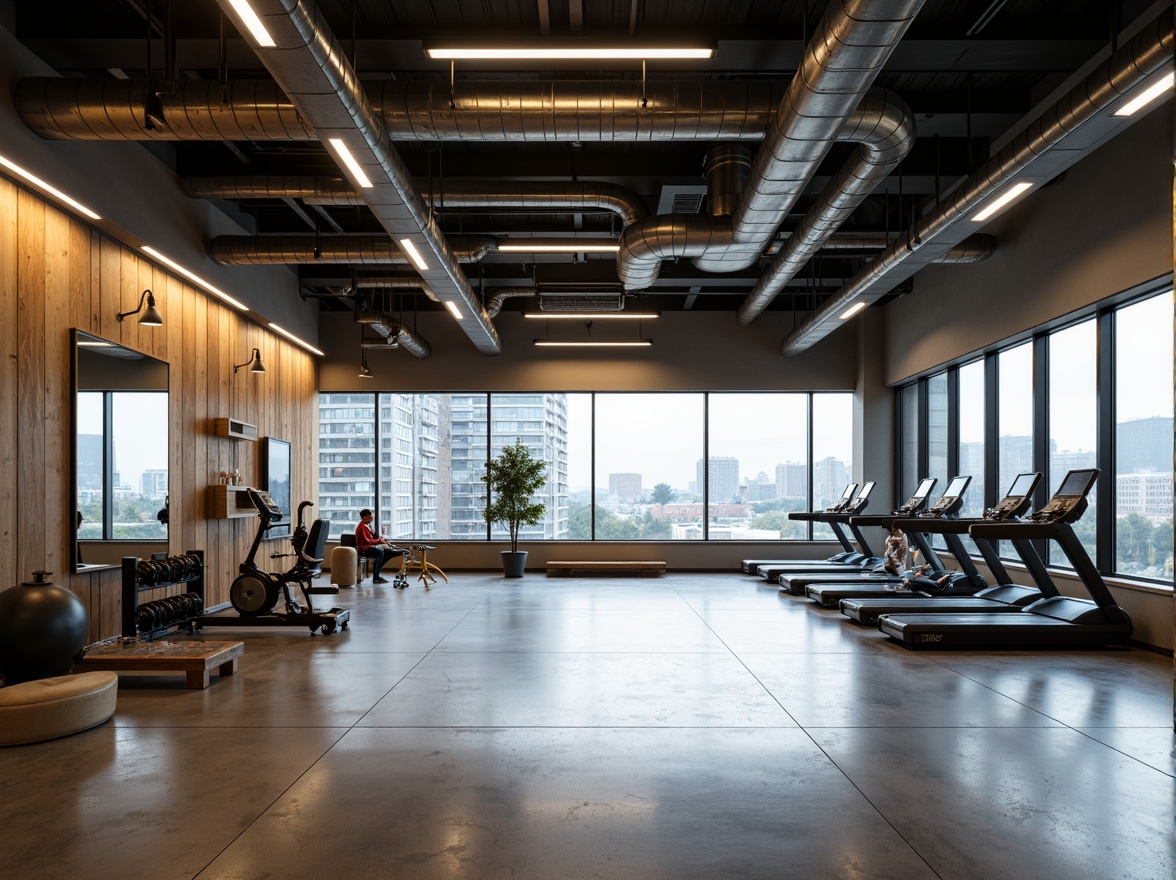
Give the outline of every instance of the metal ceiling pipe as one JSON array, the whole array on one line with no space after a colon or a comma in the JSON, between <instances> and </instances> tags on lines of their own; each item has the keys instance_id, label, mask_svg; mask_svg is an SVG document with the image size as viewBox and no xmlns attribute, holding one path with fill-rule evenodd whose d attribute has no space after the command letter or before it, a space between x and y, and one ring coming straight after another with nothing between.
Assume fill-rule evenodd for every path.
<instances>
[{"instance_id":1,"label":"metal ceiling pipe","mask_svg":"<svg viewBox=\"0 0 1176 880\"><path fill-rule=\"evenodd\" d=\"M901 234L876 260L866 266L782 342L782 351L787 357L804 351L842 324L839 317L850 304L859 301L873 302L885 294L893 285L915 273L920 266L933 261L946 244L956 240L973 210L1016 178L1033 176L1043 183L1085 156L1084 149L1056 150L1072 138L1080 144L1092 142L1088 130L1093 121L1106 130L1095 133L1105 139L1134 120L1111 117L1111 106L1154 74L1171 66L1175 42L1173 8L1167 7L1159 17L1047 110L934 208Z\"/></svg>"},{"instance_id":2,"label":"metal ceiling pipe","mask_svg":"<svg viewBox=\"0 0 1176 880\"><path fill-rule=\"evenodd\" d=\"M450 179L445 181L441 190L433 195L427 192L428 181L417 181L423 200L438 211L476 208L534 210L605 210L617 215L624 228L649 215L645 200L631 189L607 182L534 182ZM299 198L311 205L363 205L363 200L348 182L337 178L286 176L215 176L181 179L181 185L186 195L197 198L259 199Z\"/></svg>"},{"instance_id":3,"label":"metal ceiling pipe","mask_svg":"<svg viewBox=\"0 0 1176 880\"><path fill-rule=\"evenodd\" d=\"M389 80L363 85L392 140L514 142L608 142L761 141L787 86L755 80L647 81L643 87L639 81L593 81L481 82L457 81L452 107L448 84ZM14 104L26 125L43 138L93 140L318 140L313 128L305 124L293 103L272 80L235 80L224 90L219 81L179 80L172 91L159 95L160 125L147 127L147 81L32 77L18 81Z\"/></svg>"},{"instance_id":4,"label":"metal ceiling pipe","mask_svg":"<svg viewBox=\"0 0 1176 880\"><path fill-rule=\"evenodd\" d=\"M373 328L378 334L387 338L392 337L394 344L419 358L428 358L431 354L431 344L412 330L404 326L390 315L382 312L369 313L373 319L361 322ZM351 288L340 288L330 287L325 289L329 294L338 298L352 300L351 304L357 310L357 322L360 322L358 304L354 299Z\"/></svg>"},{"instance_id":5,"label":"metal ceiling pipe","mask_svg":"<svg viewBox=\"0 0 1176 880\"><path fill-rule=\"evenodd\" d=\"M754 159L749 180L731 221L736 242L768 241L781 224L845 126L846 119L855 111L923 4L924 0L831 0L816 33L807 46L799 68Z\"/></svg>"},{"instance_id":6,"label":"metal ceiling pipe","mask_svg":"<svg viewBox=\"0 0 1176 880\"><path fill-rule=\"evenodd\" d=\"M648 288L658 277L661 259L690 257L700 270L719 273L739 271L756 265L776 232L775 226L765 238L741 240L735 235L733 217L697 218L685 223L680 215L654 216L631 226L621 236L617 262L617 275L627 290L638 290ZM855 207L885 176L878 160L891 161L899 147L905 155L914 141L914 121L904 101L880 88L872 88L842 123L837 137L862 145L848 160L826 192L848 191L846 196L831 200L826 208L841 214L847 206ZM836 231L823 221L816 224L823 234Z\"/></svg>"},{"instance_id":7,"label":"metal ceiling pipe","mask_svg":"<svg viewBox=\"0 0 1176 880\"><path fill-rule=\"evenodd\" d=\"M998 241L995 236L982 233L975 233L937 258L935 262L948 264L981 262L992 256L997 249ZM876 233L848 233L841 232L831 235L822 245L822 250L841 251L882 251L896 240L896 234ZM784 235L782 241L786 242L790 235Z\"/></svg>"},{"instance_id":8,"label":"metal ceiling pipe","mask_svg":"<svg viewBox=\"0 0 1176 880\"><path fill-rule=\"evenodd\" d=\"M485 306L488 314L493 318L499 314L506 300L510 298L527 297L536 297L539 291L535 288L519 287L493 288L485 301Z\"/></svg>"},{"instance_id":9,"label":"metal ceiling pipe","mask_svg":"<svg viewBox=\"0 0 1176 880\"><path fill-rule=\"evenodd\" d=\"M440 303L440 300L428 285L421 278L403 277L388 277L373 276L357 279L355 287L359 289L386 289L390 290L407 289L420 289L429 300ZM348 288L347 293L354 293L354 289Z\"/></svg>"},{"instance_id":10,"label":"metal ceiling pipe","mask_svg":"<svg viewBox=\"0 0 1176 880\"><path fill-rule=\"evenodd\" d=\"M410 261L388 235L316 236L312 234L295 235L217 236L210 241L208 251L212 260L219 265L336 264L412 266ZM476 263L490 252L490 240L478 237L454 237L449 251L458 263Z\"/></svg>"},{"instance_id":11,"label":"metal ceiling pipe","mask_svg":"<svg viewBox=\"0 0 1176 880\"><path fill-rule=\"evenodd\" d=\"M383 228L396 242L409 241L420 253L419 273L453 313L453 317L477 349L485 354L501 354L501 340L477 298L433 216L424 203L405 164L393 146L383 121L368 99L344 51L332 33L317 3L312 7L304 0L252 0L251 6L271 36L274 47L254 47L256 55L311 129L324 141L332 142L339 162L344 152L372 185L361 187L361 195ZM231 0L217 0L226 14L235 15Z\"/></svg>"},{"instance_id":12,"label":"metal ceiling pipe","mask_svg":"<svg viewBox=\"0 0 1176 880\"><path fill-rule=\"evenodd\" d=\"M858 146L853 155L831 180L790 237L780 253L774 256L737 311L737 322L744 327L752 323L821 248L824 243L903 160L914 145L916 133L913 116L905 103L890 91L872 88L857 107L849 123L838 134L838 141L856 142Z\"/></svg>"},{"instance_id":13,"label":"metal ceiling pipe","mask_svg":"<svg viewBox=\"0 0 1176 880\"><path fill-rule=\"evenodd\" d=\"M733 212L739 196L747 182L752 156L751 150L744 146L735 144L724 144L712 148L707 154L704 160L704 168L707 178L707 209L711 216L730 216Z\"/></svg>"}]
</instances>

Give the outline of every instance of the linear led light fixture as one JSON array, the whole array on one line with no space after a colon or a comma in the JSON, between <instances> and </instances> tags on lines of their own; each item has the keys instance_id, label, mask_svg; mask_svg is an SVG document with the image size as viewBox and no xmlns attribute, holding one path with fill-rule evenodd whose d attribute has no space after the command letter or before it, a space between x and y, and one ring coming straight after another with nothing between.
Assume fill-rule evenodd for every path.
<instances>
[{"instance_id":1,"label":"linear led light fixture","mask_svg":"<svg viewBox=\"0 0 1176 880\"><path fill-rule=\"evenodd\" d=\"M1169 73L1129 102L1112 115L1119 117L1125 117L1133 115L1146 105L1157 99L1166 92L1172 89L1176 80L1176 74Z\"/></svg>"},{"instance_id":2,"label":"linear led light fixture","mask_svg":"<svg viewBox=\"0 0 1176 880\"><path fill-rule=\"evenodd\" d=\"M275 47L276 44L256 13L250 6L246 0L230 0L231 5L246 27L260 46L268 48Z\"/></svg>"},{"instance_id":3,"label":"linear led light fixture","mask_svg":"<svg viewBox=\"0 0 1176 880\"><path fill-rule=\"evenodd\" d=\"M533 253L559 253L618 252L620 244L615 241L596 239L570 239L519 239L498 243L495 248L498 252Z\"/></svg>"},{"instance_id":4,"label":"linear led light fixture","mask_svg":"<svg viewBox=\"0 0 1176 880\"><path fill-rule=\"evenodd\" d=\"M456 320L461 321L462 319L462 314L457 304L454 302L446 300L445 305Z\"/></svg>"},{"instance_id":5,"label":"linear led light fixture","mask_svg":"<svg viewBox=\"0 0 1176 880\"><path fill-rule=\"evenodd\" d=\"M250 312L249 307L209 283L194 273L188 270L150 246L144 245L140 249L157 260L225 301L242 312Z\"/></svg>"},{"instance_id":6,"label":"linear led light fixture","mask_svg":"<svg viewBox=\"0 0 1176 880\"><path fill-rule=\"evenodd\" d=\"M411 239L406 238L399 240L399 244L402 249L408 256L416 268L423 273L430 268Z\"/></svg>"},{"instance_id":7,"label":"linear led light fixture","mask_svg":"<svg viewBox=\"0 0 1176 880\"><path fill-rule=\"evenodd\" d=\"M1012 201L1022 195L1034 185L1029 182L1022 182L1014 185L993 201L982 211L970 218L974 222L980 222L992 216Z\"/></svg>"},{"instance_id":8,"label":"linear led light fixture","mask_svg":"<svg viewBox=\"0 0 1176 880\"><path fill-rule=\"evenodd\" d=\"M426 56L434 60L697 60L710 60L716 55L714 44L672 45L617 45L611 46L593 45L575 41L548 41L540 43L491 45L470 43L425 44L424 49Z\"/></svg>"},{"instance_id":9,"label":"linear led light fixture","mask_svg":"<svg viewBox=\"0 0 1176 880\"><path fill-rule=\"evenodd\" d=\"M855 315L867 307L868 301L863 300L856 303L843 312L839 317L842 321L847 320Z\"/></svg>"},{"instance_id":10,"label":"linear led light fixture","mask_svg":"<svg viewBox=\"0 0 1176 880\"><path fill-rule=\"evenodd\" d=\"M281 334L305 349L319 356L325 356L323 352L306 342L302 340L282 327L271 322L267 325L272 329Z\"/></svg>"},{"instance_id":11,"label":"linear led light fixture","mask_svg":"<svg viewBox=\"0 0 1176 880\"><path fill-rule=\"evenodd\" d=\"M373 184L343 141L338 138L329 138L328 143L334 150L341 161L350 173L358 186L365 189L372 188Z\"/></svg>"},{"instance_id":12,"label":"linear led light fixture","mask_svg":"<svg viewBox=\"0 0 1176 880\"><path fill-rule=\"evenodd\" d=\"M656 319L660 317L660 312L623 312L611 313L589 312L553 312L533 312L525 313L523 317L528 319L551 320L576 320L581 321L590 320L594 322L601 320L639 320Z\"/></svg>"},{"instance_id":13,"label":"linear led light fixture","mask_svg":"<svg viewBox=\"0 0 1176 880\"><path fill-rule=\"evenodd\" d=\"M42 190L48 193L58 200L68 205L85 216L93 220L102 220L101 216L49 184L4 157L0 155L0 165L10 170L17 175Z\"/></svg>"},{"instance_id":14,"label":"linear led light fixture","mask_svg":"<svg viewBox=\"0 0 1176 880\"><path fill-rule=\"evenodd\" d=\"M648 347L652 345L652 339L606 340L576 340L537 338L533 340L536 347L588 347L592 348L607 347Z\"/></svg>"}]
</instances>

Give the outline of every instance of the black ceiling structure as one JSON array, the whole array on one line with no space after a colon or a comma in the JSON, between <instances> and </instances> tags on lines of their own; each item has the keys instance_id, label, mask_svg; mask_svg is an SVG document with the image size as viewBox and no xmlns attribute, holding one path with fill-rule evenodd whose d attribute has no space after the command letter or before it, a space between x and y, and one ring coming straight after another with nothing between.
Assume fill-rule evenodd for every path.
<instances>
[{"instance_id":1,"label":"black ceiling structure","mask_svg":"<svg viewBox=\"0 0 1176 880\"><path fill-rule=\"evenodd\" d=\"M666 231L696 236L726 194L737 201L791 85L821 37L827 0L317 0L310 6L363 86L434 227L483 304L499 289L580 292L606 302L623 288L653 309L740 312L768 266L852 162L861 137L833 141L782 211L778 227L750 246L728 243L706 252L645 242ZM192 197L212 198L253 226L252 240L209 243L216 261L290 263L305 295L319 297L323 309L350 308L377 295L413 308L441 308L445 296L428 288L388 243L395 238L309 128L301 105L272 111L262 88L274 88L275 73L216 0L16 0L15 37L78 88L77 103L95 110L95 93L143 95L123 108L137 130L110 116L103 136L137 140L177 173ZM761 308L812 311L878 257L883 247L984 165L1030 113L1099 54L1118 49L1122 29L1157 5L1145 0L928 0L907 4L915 13L862 88L905 106L902 155L852 201ZM716 48L714 59L586 62L434 61L422 49L433 42L556 41L601 44L704 42ZM620 266L613 252L536 253L501 249L533 238L617 241L623 237L639 247L633 260L653 259L652 279ZM21 91L16 100L27 123L44 136L82 136L42 131L37 125L84 126L56 104L61 95ZM213 110L248 106L265 118L255 126L185 132L179 109L201 103L216 105L189 120L194 129L219 124ZM528 308L527 296L498 296L494 311ZM983 259L996 242L942 259ZM909 291L916 278L903 280L874 301ZM723 156L735 156L731 177L719 167ZM557 119L573 103L572 122ZM381 289L377 278L399 279ZM733 193L715 191L726 180Z\"/></svg>"}]
</instances>

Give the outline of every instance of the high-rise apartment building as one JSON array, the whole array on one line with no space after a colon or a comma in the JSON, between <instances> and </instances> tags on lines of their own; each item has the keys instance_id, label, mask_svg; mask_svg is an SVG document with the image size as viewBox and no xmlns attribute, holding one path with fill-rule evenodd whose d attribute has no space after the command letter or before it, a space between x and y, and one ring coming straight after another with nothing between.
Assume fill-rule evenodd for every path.
<instances>
[{"instance_id":1,"label":"high-rise apartment building","mask_svg":"<svg viewBox=\"0 0 1176 880\"><path fill-rule=\"evenodd\" d=\"M798 498L803 499L807 497L808 466L803 463L786 462L777 465L775 470L776 486L776 498Z\"/></svg>"},{"instance_id":2,"label":"high-rise apartment building","mask_svg":"<svg viewBox=\"0 0 1176 880\"><path fill-rule=\"evenodd\" d=\"M709 501L716 503L739 502L739 464L737 458L730 456L713 456L708 459L699 459L696 465L696 479L699 487L704 486L704 480L709 479L709 483L706 483Z\"/></svg>"}]
</instances>

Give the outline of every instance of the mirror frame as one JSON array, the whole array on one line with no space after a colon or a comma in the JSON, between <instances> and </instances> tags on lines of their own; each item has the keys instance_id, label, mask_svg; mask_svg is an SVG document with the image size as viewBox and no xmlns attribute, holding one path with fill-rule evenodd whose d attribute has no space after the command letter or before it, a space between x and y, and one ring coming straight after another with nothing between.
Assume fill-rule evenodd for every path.
<instances>
[{"instance_id":1,"label":"mirror frame","mask_svg":"<svg viewBox=\"0 0 1176 880\"><path fill-rule=\"evenodd\" d=\"M75 512L69 519L68 559L70 573L117 567L119 562L89 564L79 563L79 544L76 517L78 509L78 430L79 424L78 393L87 389L79 389L79 343L84 340L92 340L110 345L141 356L162 366L167 376L166 388L161 389L168 397L168 417L165 426L169 436L171 429L170 402L170 362L145 353L126 345L106 339L86 330L70 328L70 397L69 442L70 491L69 508ZM148 542L127 540L128 544L158 543L164 545L162 549L170 554L172 529L169 522L166 538ZM170 435L166 443L168 459L168 499L171 493L171 446Z\"/></svg>"}]
</instances>

